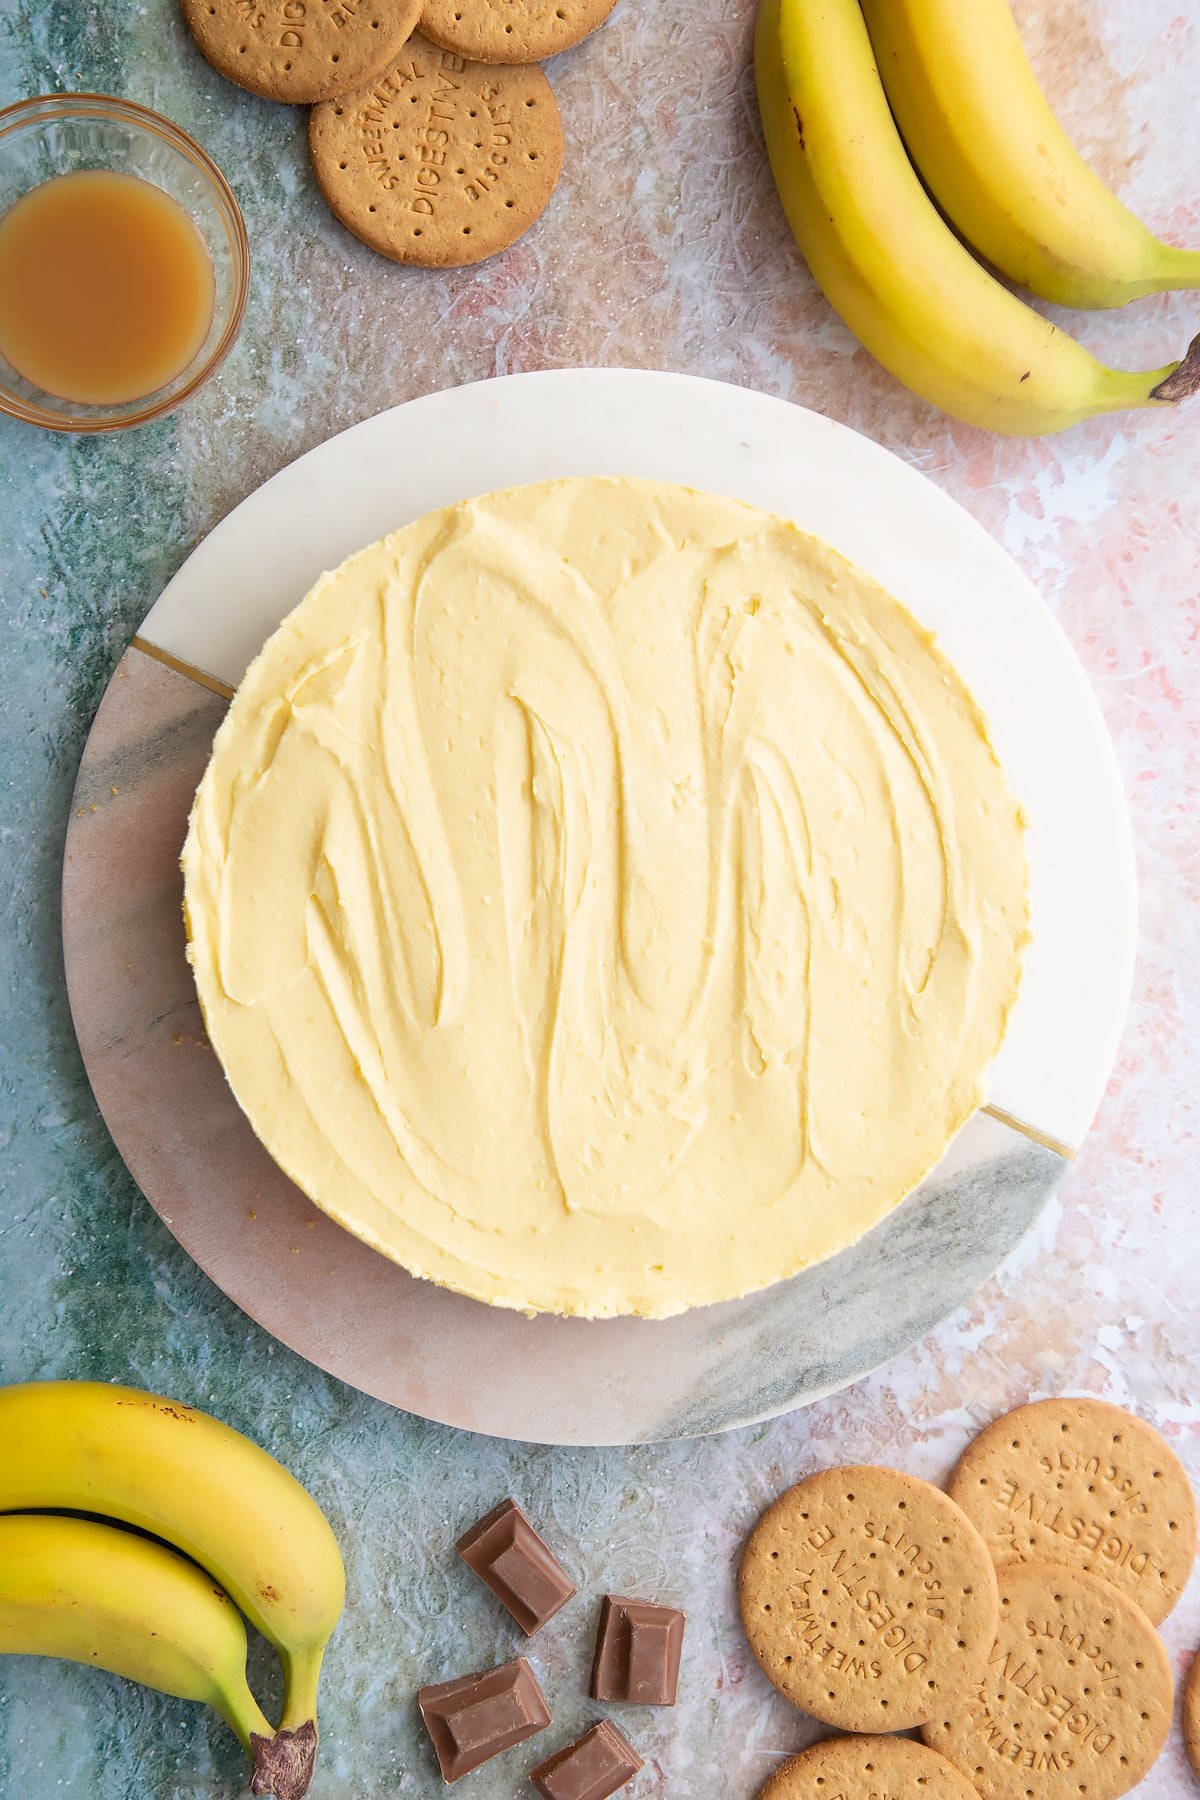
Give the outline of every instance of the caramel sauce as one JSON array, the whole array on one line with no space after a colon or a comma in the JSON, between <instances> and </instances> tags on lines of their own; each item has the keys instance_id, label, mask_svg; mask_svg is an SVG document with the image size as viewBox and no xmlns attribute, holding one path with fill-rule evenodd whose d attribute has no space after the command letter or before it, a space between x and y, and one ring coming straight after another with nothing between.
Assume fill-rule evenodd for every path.
<instances>
[{"instance_id":1,"label":"caramel sauce","mask_svg":"<svg viewBox=\"0 0 1200 1800\"><path fill-rule=\"evenodd\" d=\"M215 287L213 264L199 231L184 209L162 189L131 174L99 170L54 177L23 195L0 219L0 352L24 378L62 399L89 404L117 404L150 395L184 370L203 345L213 319Z\"/></svg>"}]
</instances>

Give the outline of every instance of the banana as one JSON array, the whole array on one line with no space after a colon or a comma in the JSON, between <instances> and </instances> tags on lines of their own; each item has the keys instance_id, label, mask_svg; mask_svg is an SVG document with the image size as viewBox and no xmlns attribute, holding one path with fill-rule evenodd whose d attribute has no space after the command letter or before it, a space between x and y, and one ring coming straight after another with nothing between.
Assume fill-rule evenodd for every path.
<instances>
[{"instance_id":1,"label":"banana","mask_svg":"<svg viewBox=\"0 0 1200 1800\"><path fill-rule=\"evenodd\" d=\"M0 1512L59 1508L100 1514L149 1531L178 1547L215 1578L280 1654L286 1680L281 1732L297 1733L315 1756L317 1684L325 1645L342 1611L345 1588L344 1566L334 1535L315 1501L276 1461L247 1439L208 1415L176 1402L135 1389L85 1382L47 1382L0 1388Z\"/></svg>"},{"instance_id":2,"label":"banana","mask_svg":"<svg viewBox=\"0 0 1200 1800\"><path fill-rule=\"evenodd\" d=\"M944 223L913 170L892 118L857 0L760 0L756 31L756 71L760 108L771 166L792 230L818 284L862 343L902 382L944 411L984 429L1016 435L1050 433L1099 414L1183 399L1200 387L1200 336L1182 361L1151 372L1120 372L1104 366L1073 338L1033 311L982 268Z\"/></svg>"},{"instance_id":3,"label":"banana","mask_svg":"<svg viewBox=\"0 0 1200 1800\"><path fill-rule=\"evenodd\" d=\"M1200 287L1200 252L1171 247L1155 237L1111 191L1077 151L1049 105L1025 53L1008 0L861 0L884 87L912 158L939 205L964 237L1006 275L1048 300L1083 308L1116 306L1157 291Z\"/></svg>"},{"instance_id":4,"label":"banana","mask_svg":"<svg viewBox=\"0 0 1200 1800\"><path fill-rule=\"evenodd\" d=\"M53 1656L101 1668L176 1697L208 1704L230 1725L255 1764L252 1792L299 1800L307 1789L311 1767L279 1780L281 1752L285 1772L290 1762L249 1689L246 1678L247 1639L242 1619L228 1596L198 1567L160 1544L104 1524L71 1518L16 1515L0 1518L0 1653Z\"/></svg>"}]
</instances>

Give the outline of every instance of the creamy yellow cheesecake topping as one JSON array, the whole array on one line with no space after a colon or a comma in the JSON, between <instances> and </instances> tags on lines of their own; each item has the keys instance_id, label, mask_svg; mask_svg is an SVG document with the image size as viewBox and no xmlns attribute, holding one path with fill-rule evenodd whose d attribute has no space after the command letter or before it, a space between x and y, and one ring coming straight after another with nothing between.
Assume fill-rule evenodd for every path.
<instances>
[{"instance_id":1,"label":"creamy yellow cheesecake topping","mask_svg":"<svg viewBox=\"0 0 1200 1800\"><path fill-rule=\"evenodd\" d=\"M586 478L509 490L425 516L326 574L271 638L238 689L199 790L183 859L191 956L209 1033L242 1109L277 1162L331 1216L413 1272L499 1306L589 1315L666 1314L756 1290L854 1242L916 1186L975 1107L1017 991L1028 917L1022 817L970 693L927 632L873 580L794 526L738 503L667 485Z\"/></svg>"}]
</instances>

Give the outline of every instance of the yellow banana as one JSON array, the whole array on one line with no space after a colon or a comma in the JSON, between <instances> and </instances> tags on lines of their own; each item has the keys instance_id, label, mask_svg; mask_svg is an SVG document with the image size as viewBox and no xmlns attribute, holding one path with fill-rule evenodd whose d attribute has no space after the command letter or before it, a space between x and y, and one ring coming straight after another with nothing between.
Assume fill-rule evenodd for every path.
<instances>
[{"instance_id":1,"label":"yellow banana","mask_svg":"<svg viewBox=\"0 0 1200 1800\"><path fill-rule=\"evenodd\" d=\"M53 1656L104 1669L170 1695L211 1705L235 1732L255 1764L252 1792L297 1800L306 1792L312 1768L296 1769L284 1744L280 1764L274 1733L246 1684L246 1629L230 1598L200 1568L159 1544L111 1526L72 1518L13 1515L0 1518L0 1653Z\"/></svg>"},{"instance_id":2,"label":"yellow banana","mask_svg":"<svg viewBox=\"0 0 1200 1800\"><path fill-rule=\"evenodd\" d=\"M858 0L760 0L756 34L756 70L760 108L771 166L792 230L816 280L843 318L872 354L907 386L948 413L983 428L1017 435L1050 433L1097 414L1182 399L1200 387L1200 337L1183 361L1151 372L1118 372L1103 365L1073 338L1033 311L982 268L948 228L921 186L898 135L878 73Z\"/></svg>"},{"instance_id":3,"label":"yellow banana","mask_svg":"<svg viewBox=\"0 0 1200 1800\"><path fill-rule=\"evenodd\" d=\"M1051 109L1025 53L1008 0L861 0L884 87L914 163L947 216L971 244L1007 275L1047 299L1075 307L1110 307L1156 291L1200 287L1200 252L1171 247L1157 238L1123 205L1077 151Z\"/></svg>"},{"instance_id":4,"label":"yellow banana","mask_svg":"<svg viewBox=\"0 0 1200 1800\"><path fill-rule=\"evenodd\" d=\"M328 1523L312 1498L274 1459L244 1437L205 1413L144 1391L90 1382L48 1382L0 1388L0 1512L57 1508L101 1514L147 1530L177 1546L220 1582L259 1631L278 1648L285 1672L285 1698L280 1730L295 1733L316 1753L316 1690L324 1648L343 1608L345 1579L341 1554Z\"/></svg>"}]
</instances>

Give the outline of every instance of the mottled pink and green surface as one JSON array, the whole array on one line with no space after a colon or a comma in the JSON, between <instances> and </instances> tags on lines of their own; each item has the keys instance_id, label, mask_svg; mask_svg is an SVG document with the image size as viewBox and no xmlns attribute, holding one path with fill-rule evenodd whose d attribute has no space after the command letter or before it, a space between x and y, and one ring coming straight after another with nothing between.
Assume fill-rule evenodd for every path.
<instances>
[{"instance_id":1,"label":"mottled pink and green surface","mask_svg":"<svg viewBox=\"0 0 1200 1800\"><path fill-rule=\"evenodd\" d=\"M5 686L0 794L0 1146L0 1379L100 1374L156 1387L208 1406L276 1450L327 1505L348 1554L351 1605L330 1652L319 1798L432 1794L438 1785L412 1706L415 1686L513 1653L513 1631L451 1552L458 1530L510 1491L528 1506L580 1582L581 1594L533 1646L557 1721L551 1735L472 1779L479 1797L518 1795L527 1767L594 1717L583 1683L599 1596L608 1587L683 1603L691 1616L679 1709L621 1717L648 1763L632 1794L743 1799L812 1731L749 1667L733 1608L731 1557L761 1505L804 1470L847 1459L889 1461L939 1479L977 1424L1030 1395L1090 1391L1157 1421L1200 1479L1200 1205L1195 1171L1200 1030L1200 413L1109 420L1037 444L991 439L937 417L873 366L830 313L788 242L759 146L749 65L751 0L624 0L603 33L550 67L568 139L564 182L539 228L504 257L462 274L428 275L379 262L326 215L305 165L303 116L239 94L198 60L170 1L0 0L0 102L47 89L102 88L158 106L197 134L232 179L247 214L255 266L245 333L219 380L179 416L121 439L76 441L0 426ZM725 1437L626 1452L539 1451L453 1434L368 1402L278 1349L200 1276L137 1194L101 1126L78 1061L65 1002L57 917L58 868L75 767L91 716L127 638L187 551L250 487L332 430L427 389L495 373L575 363L659 365L756 385L832 413L914 461L976 514L1038 583L1088 667L1118 746L1138 843L1143 890L1140 959L1130 1020L1110 1090L1085 1152L1032 1238L965 1311L876 1377L800 1415ZM1022 0L1017 9L1040 72L1079 142L1133 205L1169 238L1200 243L1200 13L1178 0ZM0 1665L0 1794L7 1800L140 1800L152 1794L216 1800L242 1792L241 1753L212 1718L92 1672L17 1660ZM1078 322L1079 333L1110 360L1150 368L1181 350L1200 318L1200 300L1185 295ZM1200 1580L1164 1631L1177 1672L1200 1639ZM1140 1793L1171 1800L1189 1791L1178 1733Z\"/></svg>"}]
</instances>

